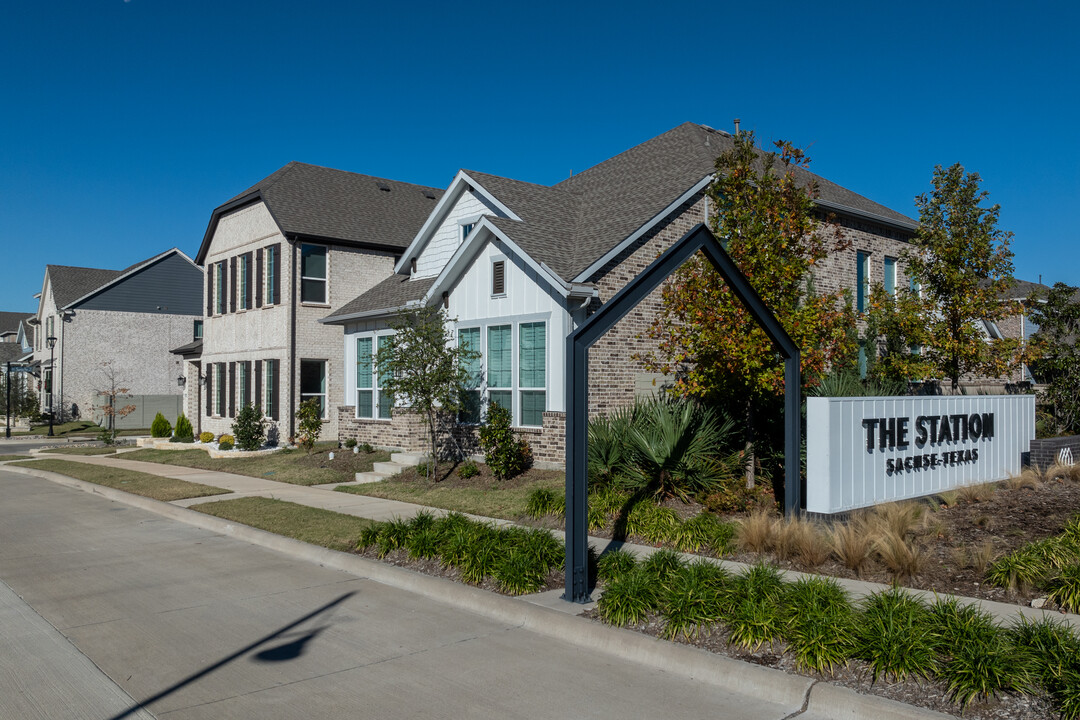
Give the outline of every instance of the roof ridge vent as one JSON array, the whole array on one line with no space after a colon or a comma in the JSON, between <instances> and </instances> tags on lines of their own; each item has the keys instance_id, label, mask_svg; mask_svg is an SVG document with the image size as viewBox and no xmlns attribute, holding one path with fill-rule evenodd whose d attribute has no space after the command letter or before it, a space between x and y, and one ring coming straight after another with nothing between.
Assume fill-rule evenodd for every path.
<instances>
[{"instance_id":1,"label":"roof ridge vent","mask_svg":"<svg viewBox=\"0 0 1080 720\"><path fill-rule=\"evenodd\" d=\"M432 200L436 198L435 194L430 190L423 190L422 192L425 198L429 199L433 199Z\"/></svg>"},{"instance_id":2,"label":"roof ridge vent","mask_svg":"<svg viewBox=\"0 0 1080 720\"><path fill-rule=\"evenodd\" d=\"M380 181L376 181L377 187L378 185L379 190L386 192L391 192L391 187L384 182Z\"/></svg>"}]
</instances>

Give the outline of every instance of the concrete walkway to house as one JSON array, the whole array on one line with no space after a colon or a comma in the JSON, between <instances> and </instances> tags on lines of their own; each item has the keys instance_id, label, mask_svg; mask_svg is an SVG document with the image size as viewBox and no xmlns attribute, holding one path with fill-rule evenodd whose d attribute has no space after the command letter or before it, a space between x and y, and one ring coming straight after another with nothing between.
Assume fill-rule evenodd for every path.
<instances>
[{"instance_id":1,"label":"concrete walkway to house","mask_svg":"<svg viewBox=\"0 0 1080 720\"><path fill-rule=\"evenodd\" d=\"M50 455L46 452L30 451L36 457L51 457L91 464L123 468L160 476L200 483L229 490L229 494L179 500L170 503L184 508L203 503L252 496L266 497L379 521L412 517L424 510L440 517L449 511L411 503L334 491L335 485L303 486L229 473L140 461L126 460L120 455L104 456ZM1080 629L1080 615L1044 610L1013 604L961 597L964 601L978 604L1001 622L1008 624L1016 621L1018 613L1036 621L1047 615ZM616 548L625 549L640 557L647 557L658 548L591 536L590 543L598 554ZM886 585L852 579L836 578L854 599L887 589ZM535 598L538 603L570 613L581 612L584 607L562 601L560 590ZM727 560L717 562L735 572L741 572L748 566ZM498 525L512 525L512 521L469 515L475 519L492 522ZM912 591L930 601L936 599L932 592ZM805 574L787 570L786 575L792 581ZM557 537L564 538L562 531L552 531ZM683 555L688 559L696 559L701 556ZM594 601L600 596L594 593Z\"/></svg>"}]
</instances>

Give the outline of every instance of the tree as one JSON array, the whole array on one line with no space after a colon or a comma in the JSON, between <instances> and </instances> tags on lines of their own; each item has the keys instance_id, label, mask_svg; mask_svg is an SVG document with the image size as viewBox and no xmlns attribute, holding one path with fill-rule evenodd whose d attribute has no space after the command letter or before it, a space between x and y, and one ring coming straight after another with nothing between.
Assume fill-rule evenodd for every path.
<instances>
[{"instance_id":1,"label":"tree","mask_svg":"<svg viewBox=\"0 0 1080 720\"><path fill-rule=\"evenodd\" d=\"M1080 434L1080 336L1080 290L1057 282L1044 297L1033 298L1030 317L1033 323L1038 326L1037 336L1044 345L1043 354L1035 363L1035 369L1046 384L1041 400L1052 406L1057 433Z\"/></svg>"},{"instance_id":2,"label":"tree","mask_svg":"<svg viewBox=\"0 0 1080 720\"><path fill-rule=\"evenodd\" d=\"M298 423L298 444L306 450L309 455L312 451L322 431L322 412L318 398L310 398L300 403L296 416Z\"/></svg>"},{"instance_id":3,"label":"tree","mask_svg":"<svg viewBox=\"0 0 1080 720\"><path fill-rule=\"evenodd\" d=\"M265 436L265 424L261 410L249 402L240 409L231 427L237 445L241 450L250 451L258 450L262 446Z\"/></svg>"},{"instance_id":4,"label":"tree","mask_svg":"<svg viewBox=\"0 0 1080 720\"><path fill-rule=\"evenodd\" d=\"M461 408L470 378L468 364L479 357L478 353L467 346L456 344L444 311L429 307L404 310L391 324L395 332L384 347L377 351L375 360L380 374L380 388L419 414L428 431L431 460L428 464L429 477L437 478L438 449L437 444L437 421L440 416L451 416Z\"/></svg>"},{"instance_id":5,"label":"tree","mask_svg":"<svg viewBox=\"0 0 1080 720\"><path fill-rule=\"evenodd\" d=\"M115 440L117 433L115 426L115 419L125 417L137 409L133 403L118 407L117 400L129 398L130 388L120 386L121 382L119 373L112 361L107 361L102 364L102 372L105 382L104 389L98 390L98 394L105 397L105 401L101 407L105 420L105 427L98 437L107 444L112 444Z\"/></svg>"},{"instance_id":6,"label":"tree","mask_svg":"<svg viewBox=\"0 0 1080 720\"><path fill-rule=\"evenodd\" d=\"M897 289L894 295L890 295L879 282L871 290L863 335L861 343L866 361L863 375L871 381L894 383L922 380L932 375L934 367L922 350L929 338L924 320L924 304L918 293L908 289Z\"/></svg>"},{"instance_id":7,"label":"tree","mask_svg":"<svg viewBox=\"0 0 1080 720\"><path fill-rule=\"evenodd\" d=\"M802 351L801 360L803 379L812 386L835 360L855 355L854 341L847 329L855 325L842 292L820 294L814 289L813 268L830 252L848 245L833 222L815 217L816 184L801 172L810 162L802 151L783 141L775 142L778 152L763 153L755 146L753 132L735 136L734 147L717 158L715 179L706 192L717 212L709 221L730 256ZM675 391L728 406L732 415L744 417L747 486L754 486L755 408L776 402L783 392L783 365L772 343L708 262L699 255L684 265L664 288L661 308L647 334L658 342L658 352L644 360L650 369L677 374Z\"/></svg>"},{"instance_id":8,"label":"tree","mask_svg":"<svg viewBox=\"0 0 1080 720\"><path fill-rule=\"evenodd\" d=\"M958 162L946 169L939 165L934 170L932 192L916 197L920 218L920 226L905 256L909 273L921 290L923 302L922 318L926 333L925 351L927 360L937 376L949 379L953 393L958 392L960 378L966 375L1003 376L1023 362L1027 356L1023 340L1019 338L994 338L988 342L982 324L984 320L993 322L1022 311L1020 304L1004 299L1012 282L1013 254L1008 247L1013 234L997 228L1000 205L980 206L989 193L979 188L981 179L977 173L967 173Z\"/></svg>"}]
</instances>

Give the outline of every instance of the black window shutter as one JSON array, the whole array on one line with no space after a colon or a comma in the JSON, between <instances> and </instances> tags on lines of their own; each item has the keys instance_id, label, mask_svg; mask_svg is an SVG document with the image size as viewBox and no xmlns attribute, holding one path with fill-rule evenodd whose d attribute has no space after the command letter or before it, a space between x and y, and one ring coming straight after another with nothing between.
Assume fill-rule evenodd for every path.
<instances>
[{"instance_id":1,"label":"black window shutter","mask_svg":"<svg viewBox=\"0 0 1080 720\"><path fill-rule=\"evenodd\" d=\"M236 363L232 362L228 364L228 376L229 374L228 384L229 388L228 393L228 417L232 418L235 417L236 403Z\"/></svg>"},{"instance_id":2,"label":"black window shutter","mask_svg":"<svg viewBox=\"0 0 1080 720\"><path fill-rule=\"evenodd\" d=\"M504 261L498 261L493 264L493 273L492 294L497 295L501 295L505 293L505 265Z\"/></svg>"},{"instance_id":3,"label":"black window shutter","mask_svg":"<svg viewBox=\"0 0 1080 720\"><path fill-rule=\"evenodd\" d=\"M263 301L263 265L264 261L262 247L256 251L255 260L255 308L261 308Z\"/></svg>"},{"instance_id":4,"label":"black window shutter","mask_svg":"<svg viewBox=\"0 0 1080 720\"><path fill-rule=\"evenodd\" d=\"M207 364L204 369L206 373L206 382L205 386L206 398L206 413L208 417L213 415L214 390L213 377L213 364Z\"/></svg>"},{"instance_id":5,"label":"black window shutter","mask_svg":"<svg viewBox=\"0 0 1080 720\"><path fill-rule=\"evenodd\" d=\"M243 262L246 270L247 288L244 309L248 310L252 309L254 296L253 289L254 272L253 263L253 253L249 252L243 256Z\"/></svg>"},{"instance_id":6,"label":"black window shutter","mask_svg":"<svg viewBox=\"0 0 1080 720\"><path fill-rule=\"evenodd\" d=\"M274 290L273 295L275 304L279 304L282 302L281 295L281 258L282 246L279 242L274 248L273 264L274 286ZM276 370L277 369L275 364L275 382L277 378Z\"/></svg>"},{"instance_id":7,"label":"black window shutter","mask_svg":"<svg viewBox=\"0 0 1080 720\"><path fill-rule=\"evenodd\" d=\"M213 288L214 264L207 265L206 280L207 278L207 295L206 314L208 317L213 315Z\"/></svg>"},{"instance_id":8,"label":"black window shutter","mask_svg":"<svg viewBox=\"0 0 1080 720\"><path fill-rule=\"evenodd\" d=\"M254 405L262 412L262 361L256 360L254 363Z\"/></svg>"},{"instance_id":9,"label":"black window shutter","mask_svg":"<svg viewBox=\"0 0 1080 720\"><path fill-rule=\"evenodd\" d=\"M235 313L237 308L236 305L237 285L236 281L237 277L237 259L235 256L229 259L230 273L230 292L228 293L229 299L229 311Z\"/></svg>"},{"instance_id":10,"label":"black window shutter","mask_svg":"<svg viewBox=\"0 0 1080 720\"><path fill-rule=\"evenodd\" d=\"M272 391L270 415L273 420L279 420L279 414L280 381L279 368L279 359L268 360L267 371L269 375L269 381Z\"/></svg>"}]
</instances>

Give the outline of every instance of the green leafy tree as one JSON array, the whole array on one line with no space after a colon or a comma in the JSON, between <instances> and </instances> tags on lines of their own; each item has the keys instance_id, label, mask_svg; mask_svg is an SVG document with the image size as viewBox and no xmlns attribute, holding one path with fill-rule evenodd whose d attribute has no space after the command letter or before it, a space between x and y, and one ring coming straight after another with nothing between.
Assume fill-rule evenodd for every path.
<instances>
[{"instance_id":1,"label":"green leafy tree","mask_svg":"<svg viewBox=\"0 0 1080 720\"><path fill-rule=\"evenodd\" d=\"M431 460L428 464L429 477L436 478L439 453L437 431L439 417L452 417L460 409L470 380L468 363L480 355L466 346L456 344L444 312L437 308L425 307L403 310L391 324L395 332L384 347L376 352L376 362L381 378L381 388L407 405L420 416L428 431Z\"/></svg>"},{"instance_id":2,"label":"green leafy tree","mask_svg":"<svg viewBox=\"0 0 1080 720\"><path fill-rule=\"evenodd\" d=\"M709 222L734 261L801 350L803 381L812 386L831 364L857 353L849 328L856 324L842 293L817 293L812 270L826 255L847 245L836 225L815 215L814 202L819 189L803 171L810 159L788 142L776 142L777 152L764 153L755 147L753 132L736 136L733 148L717 157L716 178L706 191L716 212ZM676 392L726 406L732 416L741 417L746 444L745 473L748 487L754 485L756 408L773 406L784 390L783 365L770 340L708 262L700 255L685 264L663 290L663 305L647 334L658 342L658 352L644 360L651 369L666 373L677 373Z\"/></svg>"},{"instance_id":3,"label":"green leafy tree","mask_svg":"<svg viewBox=\"0 0 1080 720\"><path fill-rule=\"evenodd\" d=\"M1045 296L1033 298L1030 312L1031 321L1038 326L1037 338L1041 345L1042 355L1033 364L1033 369L1046 384L1041 400L1052 407L1057 433L1080 434L1080 318L1080 291L1062 283L1056 283Z\"/></svg>"},{"instance_id":4,"label":"green leafy tree","mask_svg":"<svg viewBox=\"0 0 1080 720\"><path fill-rule=\"evenodd\" d=\"M318 398L311 398L300 403L296 415L298 422L297 428L298 432L297 443L310 454L322 431L322 412Z\"/></svg>"},{"instance_id":5,"label":"green leafy tree","mask_svg":"<svg viewBox=\"0 0 1080 720\"><path fill-rule=\"evenodd\" d=\"M985 320L994 322L1022 311L1020 304L1003 299L1012 283L1013 255L1009 245L1013 234L997 228L1000 205L982 206L989 193L981 189L978 173L967 173L958 162L947 169L937 165L934 171L932 192L916 197L921 224L905 255L909 274L920 286L924 303L921 316L926 331L924 348L927 360L935 375L949 380L954 393L958 391L960 379L967 375L1002 377L1026 360L1028 350L1020 338L987 339L980 324Z\"/></svg>"},{"instance_id":6,"label":"green leafy tree","mask_svg":"<svg viewBox=\"0 0 1080 720\"><path fill-rule=\"evenodd\" d=\"M259 450L265 438L265 425L261 410L248 402L238 413L231 427L237 445L241 450L250 451Z\"/></svg>"},{"instance_id":7,"label":"green leafy tree","mask_svg":"<svg viewBox=\"0 0 1080 720\"><path fill-rule=\"evenodd\" d=\"M910 381L922 380L932 375L934 368L923 349L929 339L925 319L924 304L918 293L908 289L899 289L891 296L879 282L872 288L865 318L865 327L861 341L866 360L864 373L868 380L895 384Z\"/></svg>"},{"instance_id":8,"label":"green leafy tree","mask_svg":"<svg viewBox=\"0 0 1080 720\"><path fill-rule=\"evenodd\" d=\"M505 480L519 475L531 465L532 459L531 449L527 442L517 437L512 428L512 420L510 411L495 402L488 405L487 417L479 430L479 444L485 455L485 462L491 469L497 480Z\"/></svg>"}]
</instances>

